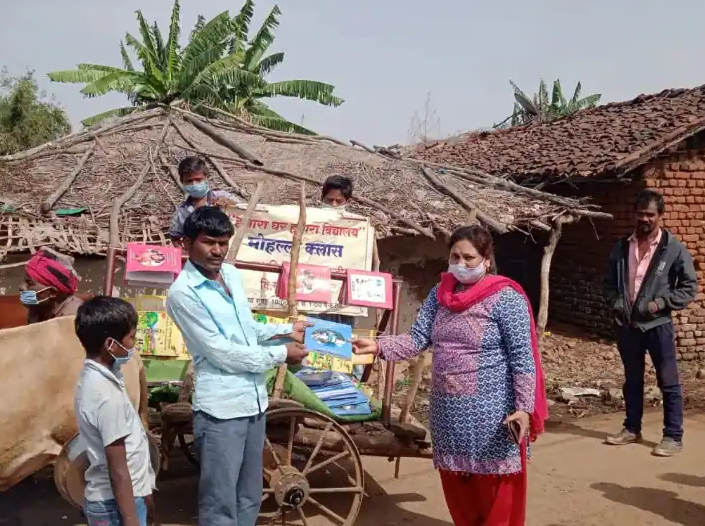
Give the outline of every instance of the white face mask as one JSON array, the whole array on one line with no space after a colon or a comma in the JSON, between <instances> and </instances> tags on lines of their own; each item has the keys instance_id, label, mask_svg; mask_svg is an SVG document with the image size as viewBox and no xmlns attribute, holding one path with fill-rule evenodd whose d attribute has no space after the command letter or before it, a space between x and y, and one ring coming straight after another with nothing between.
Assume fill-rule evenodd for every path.
<instances>
[{"instance_id":1,"label":"white face mask","mask_svg":"<svg viewBox=\"0 0 705 526\"><path fill-rule=\"evenodd\" d=\"M483 260L475 267L468 267L464 265L449 264L448 271L450 273L462 284L473 284L479 281L486 273L486 268Z\"/></svg>"}]
</instances>

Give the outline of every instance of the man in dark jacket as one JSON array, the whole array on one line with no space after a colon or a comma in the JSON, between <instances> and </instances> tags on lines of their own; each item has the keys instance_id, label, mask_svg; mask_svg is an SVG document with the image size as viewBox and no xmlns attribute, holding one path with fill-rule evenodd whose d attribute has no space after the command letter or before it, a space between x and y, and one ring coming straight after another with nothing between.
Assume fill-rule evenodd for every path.
<instances>
[{"instance_id":1,"label":"man in dark jacket","mask_svg":"<svg viewBox=\"0 0 705 526\"><path fill-rule=\"evenodd\" d=\"M613 445L623 445L641 441L641 427L643 412L645 353L649 353L656 372L658 385L663 394L664 416L663 440L652 450L656 456L671 456L682 450L683 422L683 400L676 358L675 340L671 314L673 310L683 310L696 296L698 287L696 275L691 256L686 247L672 234L659 226L665 207L662 195L652 190L645 190L636 195L636 228L633 235L618 240L610 256L605 286L605 294L613 313L618 333L618 348L625 370L624 394L626 407L626 417L623 430L618 434L607 438L606 443Z\"/></svg>"}]
</instances>

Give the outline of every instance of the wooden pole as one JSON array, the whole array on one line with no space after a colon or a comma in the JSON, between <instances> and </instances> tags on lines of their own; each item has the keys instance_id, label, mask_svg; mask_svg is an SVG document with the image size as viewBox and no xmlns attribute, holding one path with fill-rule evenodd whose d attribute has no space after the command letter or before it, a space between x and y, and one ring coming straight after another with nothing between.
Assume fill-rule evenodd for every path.
<instances>
[{"instance_id":1,"label":"wooden pole","mask_svg":"<svg viewBox=\"0 0 705 526\"><path fill-rule=\"evenodd\" d=\"M264 189L264 183L261 181L257 183L255 191L250 198L248 205L242 217L242 221L233 238L226 258L228 263L235 264L236 259L243 240L249 229L249 223L256 209Z\"/></svg>"},{"instance_id":2,"label":"wooden pole","mask_svg":"<svg viewBox=\"0 0 705 526\"><path fill-rule=\"evenodd\" d=\"M408 417L412 407L421 382L423 370L425 369L428 352L423 352L417 359L412 367L412 380L407 395L404 406L402 407L398 423L403 424L407 423ZM400 465L401 457L397 457L395 465L395 472L394 477L398 479L399 477Z\"/></svg>"},{"instance_id":3,"label":"wooden pole","mask_svg":"<svg viewBox=\"0 0 705 526\"><path fill-rule=\"evenodd\" d=\"M288 310L288 316L290 324L296 322L298 317L297 298L296 290L299 258L302 238L306 222L306 194L305 183L301 182L301 187L299 203L299 216L296 229L292 242L287 294ZM273 394L273 398L280 398L283 388L287 369L287 365L285 364L278 367Z\"/></svg>"},{"instance_id":4,"label":"wooden pole","mask_svg":"<svg viewBox=\"0 0 705 526\"><path fill-rule=\"evenodd\" d=\"M537 324L537 334L540 339L546 328L548 317L550 286L550 271L552 259L562 232L562 228L563 224L571 221L570 217L558 218L552 223L554 223L548 242L544 248L544 253L541 261L540 274L540 299Z\"/></svg>"}]
</instances>

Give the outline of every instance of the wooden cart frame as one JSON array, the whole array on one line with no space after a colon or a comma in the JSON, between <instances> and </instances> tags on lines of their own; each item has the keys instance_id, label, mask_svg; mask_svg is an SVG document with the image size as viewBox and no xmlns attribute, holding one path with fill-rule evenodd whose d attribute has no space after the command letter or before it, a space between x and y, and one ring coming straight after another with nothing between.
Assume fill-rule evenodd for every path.
<instances>
[{"instance_id":1,"label":"wooden cart frame","mask_svg":"<svg viewBox=\"0 0 705 526\"><path fill-rule=\"evenodd\" d=\"M404 412L392 406L395 362L385 362L384 389L382 399L382 422L340 423L323 414L305 408L297 402L278 397L276 388L267 411L267 429L263 456L265 484L260 517L264 524L298 524L308 526L308 508L328 517L334 525L352 526L359 512L364 494L364 474L361 455L384 457L398 462L401 457L432 457L432 450L428 432L408 413L413 397L408 398ZM184 379L179 401L164 408L161 419L162 434L160 450L163 471L168 470L169 458L176 441L189 461L198 467L198 462L193 450L191 408L188 402L194 384L191 365ZM378 317L377 334L398 334L401 281L393 280L393 306ZM110 248L108 252L104 291L105 295L112 295L117 259L126 250ZM246 262L234 262L239 269L266 272L281 272L281 266ZM375 364L382 366L377 362L365 366L362 382L367 382ZM346 273L333 271L332 278L346 282ZM343 480L333 480L333 467L344 474ZM326 496L335 498L333 504L324 501ZM424 365L419 361L417 370Z\"/></svg>"}]
</instances>

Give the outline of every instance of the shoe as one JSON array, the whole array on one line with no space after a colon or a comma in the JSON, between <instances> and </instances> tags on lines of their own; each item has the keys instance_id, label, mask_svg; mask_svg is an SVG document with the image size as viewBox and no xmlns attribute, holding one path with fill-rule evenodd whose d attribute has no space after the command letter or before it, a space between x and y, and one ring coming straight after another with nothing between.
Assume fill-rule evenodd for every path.
<instances>
[{"instance_id":1,"label":"shoe","mask_svg":"<svg viewBox=\"0 0 705 526\"><path fill-rule=\"evenodd\" d=\"M677 440L669 437L664 437L658 445L653 449L652 454L659 457L671 457L683 450L683 446L682 441Z\"/></svg>"},{"instance_id":2,"label":"shoe","mask_svg":"<svg viewBox=\"0 0 705 526\"><path fill-rule=\"evenodd\" d=\"M613 445L625 445L629 444L638 443L642 441L642 437L641 433L634 433L624 428L621 432L615 435L608 436L605 441L606 444Z\"/></svg>"}]
</instances>

